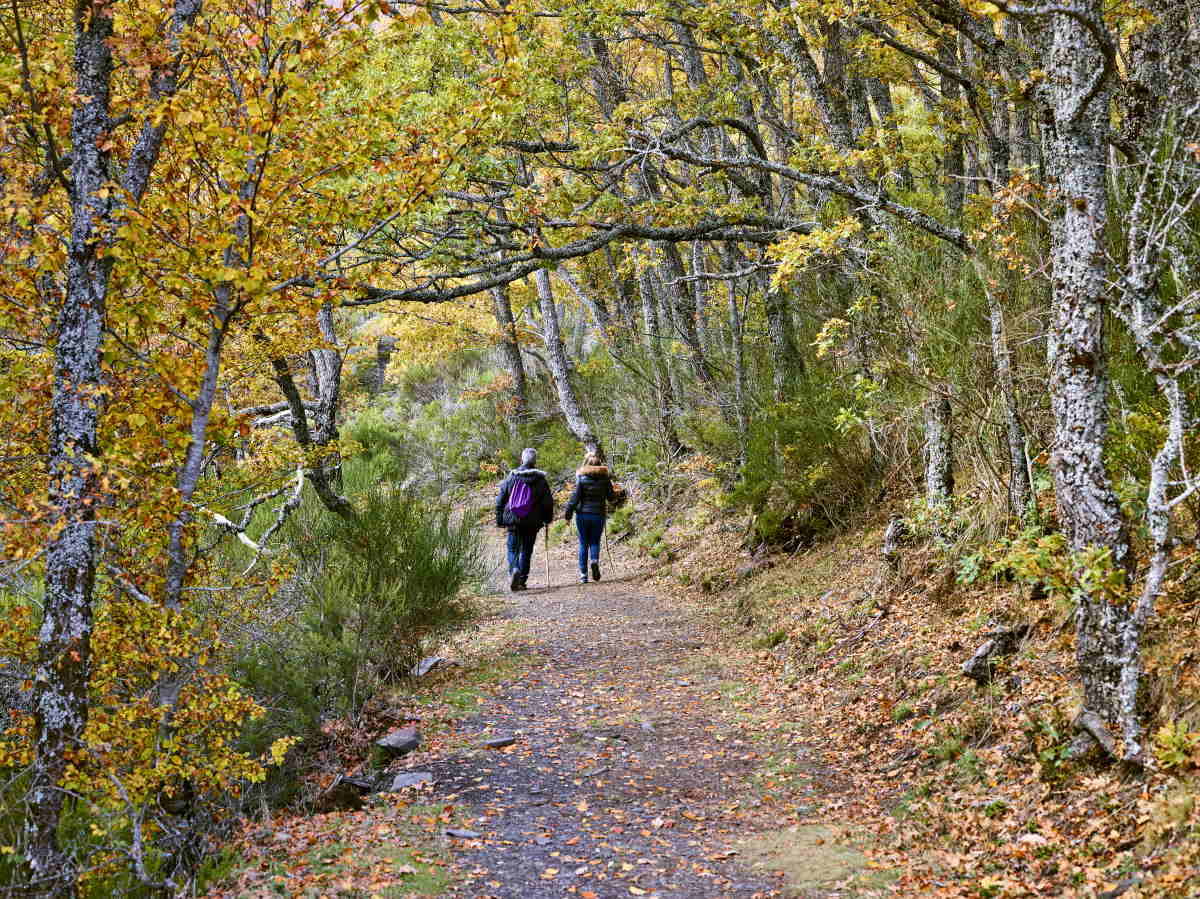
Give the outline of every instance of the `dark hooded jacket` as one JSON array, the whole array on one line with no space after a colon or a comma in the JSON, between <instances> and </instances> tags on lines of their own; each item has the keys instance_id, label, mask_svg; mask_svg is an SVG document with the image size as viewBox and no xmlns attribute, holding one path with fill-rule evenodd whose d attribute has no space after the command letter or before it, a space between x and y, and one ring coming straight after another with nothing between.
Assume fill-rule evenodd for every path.
<instances>
[{"instance_id":1,"label":"dark hooded jacket","mask_svg":"<svg viewBox=\"0 0 1200 899\"><path fill-rule=\"evenodd\" d=\"M496 526L510 529L537 530L552 521L554 516L554 499L544 472L538 469L526 468L512 470L502 484L495 505ZM529 486L533 494L533 509L527 517L519 522L513 520L512 514L506 508L513 486L518 479L525 481Z\"/></svg>"},{"instance_id":2,"label":"dark hooded jacket","mask_svg":"<svg viewBox=\"0 0 1200 899\"><path fill-rule=\"evenodd\" d=\"M607 505L610 501L615 502L617 498L609 470L606 466L584 466L578 470L576 483L566 508L565 517L569 520L575 512L607 516Z\"/></svg>"}]
</instances>

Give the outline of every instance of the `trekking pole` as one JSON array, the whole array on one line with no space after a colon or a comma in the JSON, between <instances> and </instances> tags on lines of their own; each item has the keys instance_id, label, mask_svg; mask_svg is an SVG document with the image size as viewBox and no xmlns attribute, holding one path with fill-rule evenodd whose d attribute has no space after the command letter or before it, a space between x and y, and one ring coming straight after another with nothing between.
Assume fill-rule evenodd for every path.
<instances>
[{"instance_id":1,"label":"trekking pole","mask_svg":"<svg viewBox=\"0 0 1200 899\"><path fill-rule=\"evenodd\" d=\"M616 575L616 568L615 559L612 554L609 538L607 525L604 530L605 553L607 558L612 565L613 574Z\"/></svg>"},{"instance_id":2,"label":"trekking pole","mask_svg":"<svg viewBox=\"0 0 1200 899\"><path fill-rule=\"evenodd\" d=\"M550 526L548 522L545 529L545 551L547 588L551 588L550 575L550 560L549 555L550 551L549 534Z\"/></svg>"}]
</instances>

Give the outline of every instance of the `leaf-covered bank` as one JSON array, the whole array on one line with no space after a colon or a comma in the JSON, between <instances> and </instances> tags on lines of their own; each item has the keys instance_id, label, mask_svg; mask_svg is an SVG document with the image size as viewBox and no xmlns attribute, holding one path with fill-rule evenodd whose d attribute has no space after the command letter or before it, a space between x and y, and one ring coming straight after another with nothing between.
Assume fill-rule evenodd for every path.
<instances>
[{"instance_id":1,"label":"leaf-covered bank","mask_svg":"<svg viewBox=\"0 0 1200 899\"><path fill-rule=\"evenodd\" d=\"M867 851L876 864L896 872L899 895L962 896L1116 895L1181 897L1200 890L1197 862L1197 770L1200 766L1200 664L1187 647L1200 600L1195 570L1178 565L1147 643L1148 718L1154 754L1153 769L1116 767L1077 737L1081 698L1072 670L1074 604L1045 574L1066 564L1061 548L1043 538L955 545L973 527L967 516L939 521L940 534L915 531L890 561L883 556L884 522L859 526L797 553L759 557L734 551L718 527L675 526L662 537L676 559L660 576L660 589L685 590L736 631L736 641L757 651L752 690L765 718L793 720L814 752L810 760L836 773L824 782L835 789L815 796L811 820L875 834ZM972 679L963 666L1000 634L1015 629L1021 635Z\"/></svg>"}]
</instances>

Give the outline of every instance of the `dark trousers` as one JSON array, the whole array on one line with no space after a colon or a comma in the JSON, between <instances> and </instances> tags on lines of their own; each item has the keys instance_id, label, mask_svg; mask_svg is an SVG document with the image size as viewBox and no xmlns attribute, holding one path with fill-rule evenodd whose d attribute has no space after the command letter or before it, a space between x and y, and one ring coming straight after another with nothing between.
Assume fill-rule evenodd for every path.
<instances>
[{"instance_id":1,"label":"dark trousers","mask_svg":"<svg viewBox=\"0 0 1200 899\"><path fill-rule=\"evenodd\" d=\"M522 578L527 578L530 572L532 554L541 527L533 530L525 529L510 529L508 533L507 549L509 573L520 573Z\"/></svg>"},{"instance_id":2,"label":"dark trousers","mask_svg":"<svg viewBox=\"0 0 1200 899\"><path fill-rule=\"evenodd\" d=\"M577 513L575 517L579 536L579 549L578 554L579 568L581 572L586 572L589 555L592 561L599 561L600 555L600 543L605 529L606 519L605 515L586 513Z\"/></svg>"}]
</instances>

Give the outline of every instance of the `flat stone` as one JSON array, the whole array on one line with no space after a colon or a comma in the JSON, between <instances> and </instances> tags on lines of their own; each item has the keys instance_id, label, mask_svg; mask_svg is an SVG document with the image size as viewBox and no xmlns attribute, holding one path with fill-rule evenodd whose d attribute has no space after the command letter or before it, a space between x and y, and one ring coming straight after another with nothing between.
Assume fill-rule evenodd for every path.
<instances>
[{"instance_id":1,"label":"flat stone","mask_svg":"<svg viewBox=\"0 0 1200 899\"><path fill-rule=\"evenodd\" d=\"M451 666L459 664L452 660L442 656L432 656L423 659L414 666L410 673L414 677L422 677L426 675L434 669L440 666Z\"/></svg>"},{"instance_id":2,"label":"flat stone","mask_svg":"<svg viewBox=\"0 0 1200 899\"><path fill-rule=\"evenodd\" d=\"M486 748L493 749L497 749L506 747L515 744L517 738L513 735L501 735L484 741L482 745Z\"/></svg>"},{"instance_id":3,"label":"flat stone","mask_svg":"<svg viewBox=\"0 0 1200 899\"><path fill-rule=\"evenodd\" d=\"M408 727L393 731L384 737L376 741L375 745L386 754L391 757L400 757L414 750L420 746L420 735L416 728Z\"/></svg>"},{"instance_id":4,"label":"flat stone","mask_svg":"<svg viewBox=\"0 0 1200 899\"><path fill-rule=\"evenodd\" d=\"M445 829L445 834L450 837L460 839L476 839L482 835L474 831L462 829Z\"/></svg>"},{"instance_id":5,"label":"flat stone","mask_svg":"<svg viewBox=\"0 0 1200 899\"><path fill-rule=\"evenodd\" d=\"M427 783L433 783L434 777L430 772L418 771L416 772L404 772L396 775L388 787L384 792L395 792L407 788Z\"/></svg>"}]
</instances>

